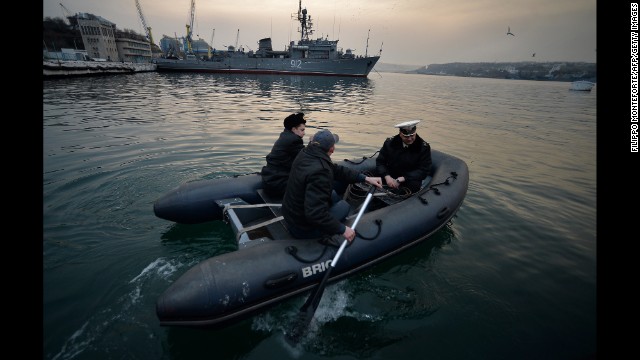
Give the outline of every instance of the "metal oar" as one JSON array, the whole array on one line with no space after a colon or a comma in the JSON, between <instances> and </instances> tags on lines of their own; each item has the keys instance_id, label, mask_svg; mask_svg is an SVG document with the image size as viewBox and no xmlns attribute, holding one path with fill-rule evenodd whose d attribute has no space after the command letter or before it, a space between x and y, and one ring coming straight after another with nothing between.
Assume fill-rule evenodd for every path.
<instances>
[{"instance_id":1,"label":"metal oar","mask_svg":"<svg viewBox=\"0 0 640 360\"><path fill-rule=\"evenodd\" d=\"M339 249L332 260L330 265L327 269L322 280L317 287L313 289L309 297L300 309L296 326L286 336L287 341L291 344L295 345L306 331L310 323L313 318L329 278L332 270L336 265L349 240L344 239ZM377 187L372 186L368 192L365 200L354 222L351 227L354 231L360 219L364 213Z\"/></svg>"}]
</instances>

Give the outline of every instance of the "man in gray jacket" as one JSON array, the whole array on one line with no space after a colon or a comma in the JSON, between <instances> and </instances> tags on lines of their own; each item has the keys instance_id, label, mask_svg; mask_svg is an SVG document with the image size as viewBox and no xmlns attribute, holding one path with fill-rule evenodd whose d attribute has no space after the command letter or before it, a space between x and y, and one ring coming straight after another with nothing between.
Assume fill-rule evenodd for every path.
<instances>
[{"instance_id":1,"label":"man in gray jacket","mask_svg":"<svg viewBox=\"0 0 640 360\"><path fill-rule=\"evenodd\" d=\"M368 177L354 170L333 163L330 158L334 151L339 138L328 130L322 130L315 134L307 146L300 152L293 162L282 205L282 214L293 237L306 239L341 234L347 241L352 241L355 236L355 231L341 222L349 214L350 204L332 195L334 179L347 183L366 182L382 189L382 181L380 177Z\"/></svg>"}]
</instances>

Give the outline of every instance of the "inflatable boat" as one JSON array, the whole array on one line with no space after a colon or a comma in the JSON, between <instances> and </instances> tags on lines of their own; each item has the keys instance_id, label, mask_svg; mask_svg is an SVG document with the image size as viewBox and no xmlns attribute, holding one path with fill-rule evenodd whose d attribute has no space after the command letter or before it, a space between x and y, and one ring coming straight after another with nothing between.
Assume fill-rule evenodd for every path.
<instances>
[{"instance_id":1,"label":"inflatable boat","mask_svg":"<svg viewBox=\"0 0 640 360\"><path fill-rule=\"evenodd\" d=\"M183 184L163 196L153 204L156 217L179 223L192 224L218 220L228 223L236 237L239 249L206 259L187 271L171 284L156 301L156 314L162 326L222 327L253 315L292 297L308 292L321 281L342 241L341 237L310 239L296 239L291 236L281 215L281 199L270 198L261 189L260 174L247 174L242 176L195 181ZM412 193L388 189L377 189L362 212L364 200L370 189L368 185L335 183L335 188L351 206L352 211L344 223L350 226L359 213L355 239L346 247L330 273L328 283L346 278L427 239L449 222L461 206L467 191L469 178L468 168L464 160L432 149L432 175L424 181L420 191ZM371 175L375 165L375 155L357 160L345 160L337 163Z\"/></svg>"}]
</instances>

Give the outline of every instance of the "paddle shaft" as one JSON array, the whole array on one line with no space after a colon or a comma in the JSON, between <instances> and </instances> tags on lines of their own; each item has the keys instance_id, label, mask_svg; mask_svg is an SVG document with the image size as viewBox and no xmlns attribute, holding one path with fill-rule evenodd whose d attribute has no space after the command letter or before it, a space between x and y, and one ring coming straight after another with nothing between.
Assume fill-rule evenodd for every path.
<instances>
[{"instance_id":1,"label":"paddle shaft","mask_svg":"<svg viewBox=\"0 0 640 360\"><path fill-rule=\"evenodd\" d=\"M354 222L351 227L355 232L355 229L370 201L372 197L375 190L375 186L372 186L368 193L366 198ZM349 241L345 239L342 243L338 251L334 257L331 262L331 267L334 268L337 262L345 248L348 242Z\"/></svg>"},{"instance_id":2,"label":"paddle shaft","mask_svg":"<svg viewBox=\"0 0 640 360\"><path fill-rule=\"evenodd\" d=\"M298 342L299 339L305 331L304 330L310 323L318 306L328 280L329 280L332 269L336 266L337 262L345 248L349 240L345 239L331 262L330 266L325 271L325 273L321 281L315 289L311 293L307 300L300 309L298 326L294 326L291 331L291 332L286 335L286 340L292 345ZM354 222L351 227L354 231L360 219L364 213L375 191L375 187L371 186L366 198Z\"/></svg>"},{"instance_id":3,"label":"paddle shaft","mask_svg":"<svg viewBox=\"0 0 640 360\"><path fill-rule=\"evenodd\" d=\"M330 267L326 271L324 276L318 287L314 290L309 298L301 308L301 312L308 312L311 317L313 316L323 293L325 285L331 274L331 270L335 267L349 240L345 239L331 262ZM371 186L371 188L368 192L365 200L352 226L354 232L357 225L365 211L372 197L375 190L375 186ZM312 309L308 310L310 305L312 305Z\"/></svg>"}]
</instances>

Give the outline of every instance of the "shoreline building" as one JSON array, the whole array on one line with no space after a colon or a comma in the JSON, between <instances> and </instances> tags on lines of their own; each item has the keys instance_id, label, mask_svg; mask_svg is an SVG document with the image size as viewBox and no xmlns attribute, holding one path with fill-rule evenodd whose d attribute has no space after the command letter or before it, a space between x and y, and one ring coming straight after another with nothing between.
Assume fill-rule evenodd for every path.
<instances>
[{"instance_id":1,"label":"shoreline building","mask_svg":"<svg viewBox=\"0 0 640 360\"><path fill-rule=\"evenodd\" d=\"M91 58L109 61L115 61L119 59L115 36L116 26L115 24L99 16L87 13L77 13L76 17L78 25L86 51Z\"/></svg>"},{"instance_id":2,"label":"shoreline building","mask_svg":"<svg viewBox=\"0 0 640 360\"><path fill-rule=\"evenodd\" d=\"M64 60L79 60L125 62L140 63L150 63L152 59L151 45L145 37L130 30L123 31L116 28L116 24L109 21L99 16L89 13L77 13L76 15L67 17L73 29L79 31L84 47L84 53L80 54L77 50L73 52L66 48L64 52L54 52L45 51L44 57L53 59Z\"/></svg>"},{"instance_id":3,"label":"shoreline building","mask_svg":"<svg viewBox=\"0 0 640 360\"><path fill-rule=\"evenodd\" d=\"M115 39L120 61L136 63L147 63L152 61L152 53L150 44L145 37L124 31L117 30L115 34L116 38Z\"/></svg>"}]
</instances>

